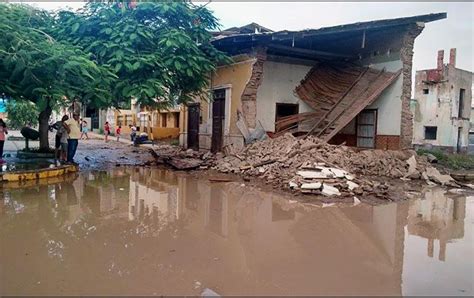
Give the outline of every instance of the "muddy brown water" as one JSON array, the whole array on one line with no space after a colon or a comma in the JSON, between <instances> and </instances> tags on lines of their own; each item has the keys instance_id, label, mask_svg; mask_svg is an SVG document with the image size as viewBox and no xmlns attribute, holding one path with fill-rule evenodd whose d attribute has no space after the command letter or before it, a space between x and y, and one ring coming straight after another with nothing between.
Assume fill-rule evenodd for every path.
<instances>
[{"instance_id":1,"label":"muddy brown water","mask_svg":"<svg viewBox=\"0 0 474 298\"><path fill-rule=\"evenodd\" d=\"M452 194L437 188L428 189L414 199L397 204L318 207L300 204L288 196L266 192L245 186L240 182L212 183L205 179L165 170L140 168L119 168L104 172L81 173L74 181L27 188L0 191L0 295L89 295L93 294L122 295L201 294L206 287L222 295L322 295L327 294L350 295L473 295L473 227L474 198L460 194Z\"/></svg>"}]
</instances>

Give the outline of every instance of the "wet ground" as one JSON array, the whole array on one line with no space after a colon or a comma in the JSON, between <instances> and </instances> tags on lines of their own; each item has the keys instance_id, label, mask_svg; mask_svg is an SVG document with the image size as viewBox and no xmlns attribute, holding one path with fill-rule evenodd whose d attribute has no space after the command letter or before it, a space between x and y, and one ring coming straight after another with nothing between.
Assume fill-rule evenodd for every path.
<instances>
[{"instance_id":1,"label":"wet ground","mask_svg":"<svg viewBox=\"0 0 474 298\"><path fill-rule=\"evenodd\" d=\"M396 204L318 207L293 201L290 196L261 191L236 182L214 183L203 177L157 169L117 167L107 171L91 171L68 177L54 184L0 191L0 295L140 295L183 294L198 295L208 288L222 295L422 295L473 295L473 248L474 198L436 188L426 189L411 200Z\"/></svg>"},{"instance_id":2,"label":"wet ground","mask_svg":"<svg viewBox=\"0 0 474 298\"><path fill-rule=\"evenodd\" d=\"M119 165L140 165L153 160L149 152L149 148L145 146L135 147L128 143L117 142L113 139L106 143L101 139L95 137L87 140L80 140L77 152L74 159L79 165L81 170L100 170L113 168ZM41 159L33 160L31 159L23 160L16 158L16 150L5 150L5 158L6 163L4 168L0 170L6 171L25 170L48 167L52 164L54 164L54 160ZM50 134L50 144L54 144L54 134ZM7 141L6 144L8 143L12 146L13 141Z\"/></svg>"}]
</instances>

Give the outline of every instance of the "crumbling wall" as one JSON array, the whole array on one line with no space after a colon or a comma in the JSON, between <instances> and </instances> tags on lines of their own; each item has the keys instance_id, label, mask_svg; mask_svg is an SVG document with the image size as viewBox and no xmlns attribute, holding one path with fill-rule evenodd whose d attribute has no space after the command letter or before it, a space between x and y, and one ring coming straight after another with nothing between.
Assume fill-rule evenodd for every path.
<instances>
[{"instance_id":1,"label":"crumbling wall","mask_svg":"<svg viewBox=\"0 0 474 298\"><path fill-rule=\"evenodd\" d=\"M401 101L402 102L400 134L400 147L403 149L412 147L413 129L413 115L410 108L410 103L412 87L412 75L413 53L414 43L416 38L423 30L424 26L417 24L413 24L404 35L400 52L400 56L403 64L402 71L403 85Z\"/></svg>"},{"instance_id":2,"label":"crumbling wall","mask_svg":"<svg viewBox=\"0 0 474 298\"><path fill-rule=\"evenodd\" d=\"M256 124L257 112L257 92L260 85L263 79L263 67L266 60L266 48L259 48L256 50L255 57L256 59L252 66L252 72L250 77L242 93L241 100L242 111L245 120L249 128L255 128Z\"/></svg>"},{"instance_id":3,"label":"crumbling wall","mask_svg":"<svg viewBox=\"0 0 474 298\"><path fill-rule=\"evenodd\" d=\"M266 131L275 132L276 103L294 104L298 104L298 112L301 113L315 111L310 107L294 93L295 88L297 87L311 69L309 65L290 64L277 61L267 61L263 68L265 74L257 94L258 99L257 104L257 119L262 125Z\"/></svg>"},{"instance_id":4,"label":"crumbling wall","mask_svg":"<svg viewBox=\"0 0 474 298\"><path fill-rule=\"evenodd\" d=\"M416 100L415 112L418 112L418 116L414 120L414 125L413 144L420 146L431 146L452 152L457 150L458 144L458 136L459 134L459 143L461 151L466 151L468 144L468 135L470 127L469 121L472 93L471 89L472 83L472 73L467 71L455 68L455 52L452 48L450 58L450 62L446 65L443 64L443 51L438 51L437 68L427 70L417 71L415 81L415 102ZM437 135L435 140L431 140L425 139L425 126L432 126L437 127ZM459 97L461 88L465 90L463 110L463 115L458 118L459 106L460 102Z\"/></svg>"},{"instance_id":5,"label":"crumbling wall","mask_svg":"<svg viewBox=\"0 0 474 298\"><path fill-rule=\"evenodd\" d=\"M209 84L209 93L213 90L221 88L226 89L226 114L223 141L224 145L232 144L238 148L243 146L243 137L236 125L237 117L237 110L241 108L241 97L252 75L252 69L256 59L249 57L240 57L244 60L232 64L219 67L212 75ZM211 116L212 106L212 102L196 97L195 101L200 103L201 117L201 121L199 129L199 144L201 149L210 149L212 134L212 120ZM187 119L188 115L186 110L180 118L181 131L180 140L180 145L186 147L187 131Z\"/></svg>"}]
</instances>

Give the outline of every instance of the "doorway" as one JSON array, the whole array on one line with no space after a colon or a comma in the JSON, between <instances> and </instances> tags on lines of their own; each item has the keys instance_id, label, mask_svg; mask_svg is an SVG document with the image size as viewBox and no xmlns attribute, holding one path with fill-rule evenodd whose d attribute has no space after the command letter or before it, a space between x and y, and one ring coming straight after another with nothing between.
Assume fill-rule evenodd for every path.
<instances>
[{"instance_id":1,"label":"doorway","mask_svg":"<svg viewBox=\"0 0 474 298\"><path fill-rule=\"evenodd\" d=\"M187 139L187 148L195 150L199 150L199 131L200 109L200 104L198 103L190 103L192 104L188 104L188 123L187 128L188 132Z\"/></svg>"},{"instance_id":2,"label":"doorway","mask_svg":"<svg viewBox=\"0 0 474 298\"><path fill-rule=\"evenodd\" d=\"M293 115L298 114L299 108L298 104L278 103L276 103L275 122L279 121L280 119L284 117ZM290 128L297 128L299 124L291 124L282 127L277 131L281 131L286 130Z\"/></svg>"},{"instance_id":3,"label":"doorway","mask_svg":"<svg viewBox=\"0 0 474 298\"><path fill-rule=\"evenodd\" d=\"M211 148L211 152L215 153L221 151L223 146L223 134L224 130L225 110L225 89L218 89L213 91L212 116L212 131Z\"/></svg>"},{"instance_id":4,"label":"doorway","mask_svg":"<svg viewBox=\"0 0 474 298\"><path fill-rule=\"evenodd\" d=\"M364 148L375 148L376 125L377 115L377 110L363 110L357 117L357 147Z\"/></svg>"}]
</instances>

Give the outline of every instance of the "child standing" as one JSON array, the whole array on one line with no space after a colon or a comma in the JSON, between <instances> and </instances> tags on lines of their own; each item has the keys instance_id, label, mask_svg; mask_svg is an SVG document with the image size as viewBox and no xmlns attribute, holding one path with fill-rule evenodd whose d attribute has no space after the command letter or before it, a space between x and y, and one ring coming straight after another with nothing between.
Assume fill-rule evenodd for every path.
<instances>
[{"instance_id":1,"label":"child standing","mask_svg":"<svg viewBox=\"0 0 474 298\"><path fill-rule=\"evenodd\" d=\"M108 121L107 121L104 126L105 142L108 142L108 137L110 134L110 129L111 129Z\"/></svg>"},{"instance_id":2,"label":"child standing","mask_svg":"<svg viewBox=\"0 0 474 298\"><path fill-rule=\"evenodd\" d=\"M117 141L118 143L120 138L121 132L121 125L120 125L116 128L116 133Z\"/></svg>"},{"instance_id":3,"label":"child standing","mask_svg":"<svg viewBox=\"0 0 474 298\"><path fill-rule=\"evenodd\" d=\"M81 138L82 141L84 134L87 140L88 138L89 140L88 133L87 121L83 120L85 121L82 121Z\"/></svg>"}]
</instances>

